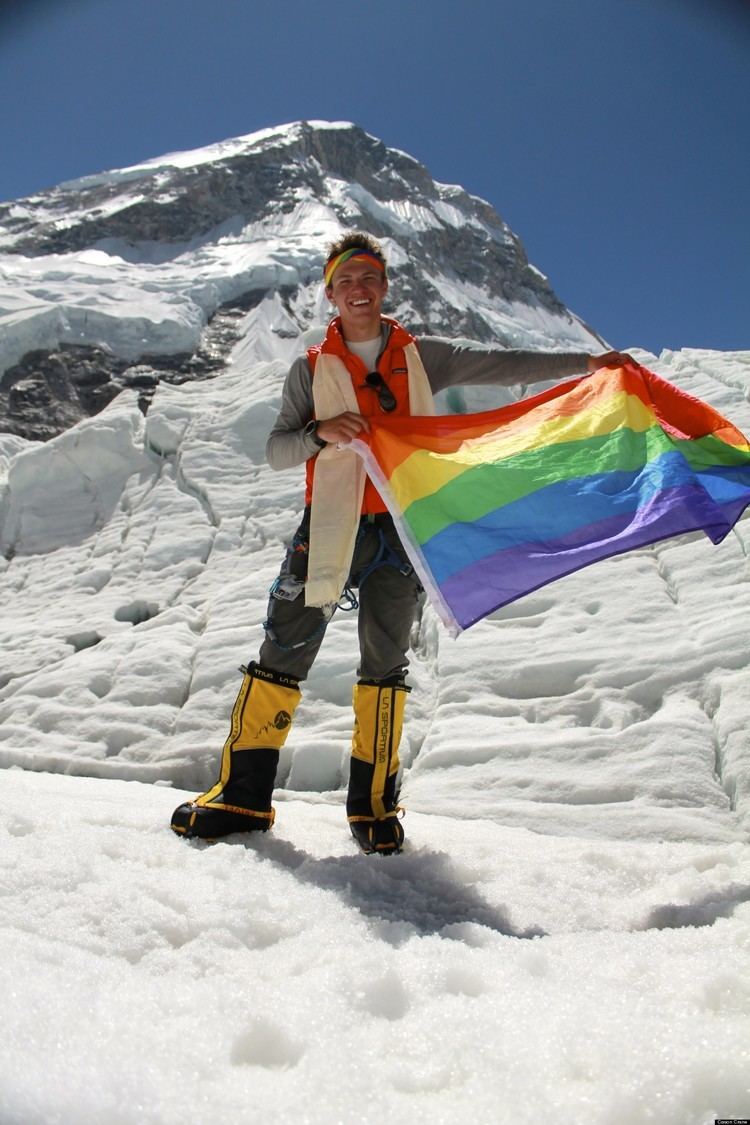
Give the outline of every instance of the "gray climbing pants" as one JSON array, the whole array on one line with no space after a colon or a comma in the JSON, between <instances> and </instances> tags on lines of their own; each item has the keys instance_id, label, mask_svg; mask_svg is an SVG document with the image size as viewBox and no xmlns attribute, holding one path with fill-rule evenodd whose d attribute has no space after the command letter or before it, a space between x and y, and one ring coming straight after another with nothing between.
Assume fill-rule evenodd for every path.
<instances>
[{"instance_id":1,"label":"gray climbing pants","mask_svg":"<svg viewBox=\"0 0 750 1125\"><path fill-rule=\"evenodd\" d=\"M380 680L403 674L408 666L407 652L412 628L422 597L422 587L408 560L390 515L362 516L347 585L357 592L360 662L357 672L360 679ZM258 658L263 667L304 680L308 674L320 648L333 611L306 606L304 600L304 582L307 575L310 509L306 509L303 519L285 555L279 576L272 586L265 629L266 635Z\"/></svg>"}]
</instances>

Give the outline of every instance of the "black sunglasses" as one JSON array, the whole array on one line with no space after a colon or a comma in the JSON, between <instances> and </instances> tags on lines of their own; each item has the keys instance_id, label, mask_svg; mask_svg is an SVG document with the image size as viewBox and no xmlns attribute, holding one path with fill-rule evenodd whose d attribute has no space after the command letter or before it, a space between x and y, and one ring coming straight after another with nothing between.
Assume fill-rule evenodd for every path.
<instances>
[{"instance_id":1,"label":"black sunglasses","mask_svg":"<svg viewBox=\"0 0 750 1125\"><path fill-rule=\"evenodd\" d=\"M380 408L385 412L389 413L395 410L397 406L397 399L386 383L382 375L377 372L371 372L366 375L364 384L362 385L377 391Z\"/></svg>"}]
</instances>

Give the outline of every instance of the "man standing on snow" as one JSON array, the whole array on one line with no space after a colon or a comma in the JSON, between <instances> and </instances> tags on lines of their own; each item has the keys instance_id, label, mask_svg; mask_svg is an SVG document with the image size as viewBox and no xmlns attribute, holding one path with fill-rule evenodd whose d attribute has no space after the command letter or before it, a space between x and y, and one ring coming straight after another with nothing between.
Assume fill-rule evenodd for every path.
<instances>
[{"instance_id":1,"label":"man standing on snow","mask_svg":"<svg viewBox=\"0 0 750 1125\"><path fill-rule=\"evenodd\" d=\"M272 794L279 756L300 697L299 683L307 677L342 593L358 589L360 663L353 695L354 719L347 811L351 832L364 853L400 852L404 837L397 801L398 752L406 694L407 649L421 589L383 502L348 443L381 414L434 414L433 393L459 384L512 385L561 378L630 360L616 351L595 357L582 353L544 353L455 344L437 337L415 337L380 311L388 289L386 260L379 245L366 234L350 233L331 245L324 269L325 294L338 311L321 343L294 362L284 385L281 409L266 446L269 464L276 470L306 464L306 510L273 586L259 659L246 667L222 755L219 780L207 792L175 809L171 828L185 837L215 838L235 832L266 830L273 824Z\"/></svg>"}]
</instances>

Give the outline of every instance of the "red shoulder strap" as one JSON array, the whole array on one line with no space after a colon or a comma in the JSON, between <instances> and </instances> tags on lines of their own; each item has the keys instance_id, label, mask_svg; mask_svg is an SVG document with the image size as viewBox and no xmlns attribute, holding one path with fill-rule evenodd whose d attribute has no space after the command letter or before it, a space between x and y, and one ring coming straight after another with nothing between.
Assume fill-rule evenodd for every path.
<instances>
[{"instance_id":1,"label":"red shoulder strap","mask_svg":"<svg viewBox=\"0 0 750 1125\"><path fill-rule=\"evenodd\" d=\"M311 375L314 375L316 363L321 350L321 344L309 348L306 353L307 359L310 369Z\"/></svg>"}]
</instances>

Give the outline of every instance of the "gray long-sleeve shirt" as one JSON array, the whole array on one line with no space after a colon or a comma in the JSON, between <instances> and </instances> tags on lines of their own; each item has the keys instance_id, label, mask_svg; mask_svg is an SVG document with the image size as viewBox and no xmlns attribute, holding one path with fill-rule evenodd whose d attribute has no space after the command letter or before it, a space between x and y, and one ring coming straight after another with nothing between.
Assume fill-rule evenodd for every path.
<instances>
[{"instance_id":1,"label":"gray long-sleeve shirt","mask_svg":"<svg viewBox=\"0 0 750 1125\"><path fill-rule=\"evenodd\" d=\"M560 353L503 349L470 342L456 342L440 337L422 336L416 338L421 358L433 393L458 385L486 385L505 386L560 379L587 372L588 353ZM314 437L303 432L314 416L311 369L305 354L294 361L284 384L280 412L267 440L266 455L270 468L281 470L303 463L321 450ZM387 341L391 326L383 323L383 349Z\"/></svg>"}]
</instances>

